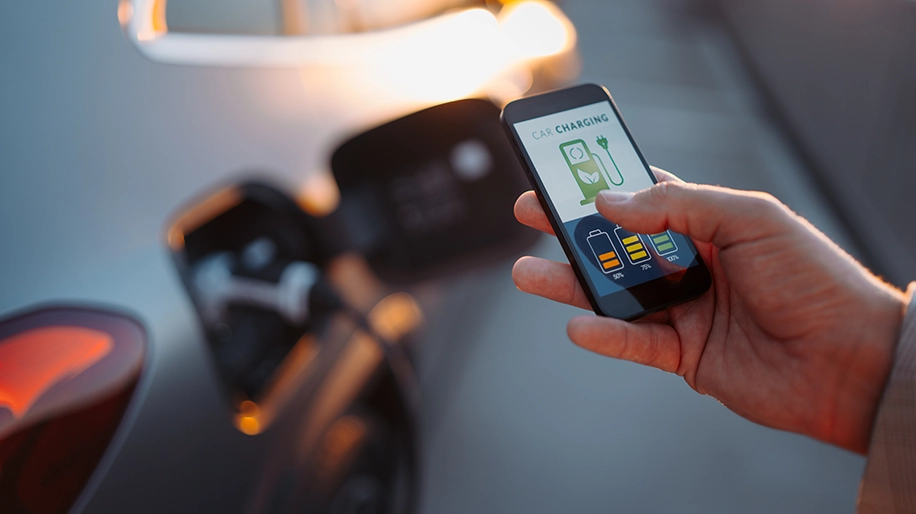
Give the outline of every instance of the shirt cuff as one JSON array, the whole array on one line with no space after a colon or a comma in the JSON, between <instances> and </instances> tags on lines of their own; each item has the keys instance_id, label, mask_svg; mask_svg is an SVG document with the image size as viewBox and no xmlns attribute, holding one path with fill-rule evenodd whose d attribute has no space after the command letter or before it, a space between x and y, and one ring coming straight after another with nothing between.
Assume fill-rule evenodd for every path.
<instances>
[{"instance_id":1,"label":"shirt cuff","mask_svg":"<svg viewBox=\"0 0 916 514\"><path fill-rule=\"evenodd\" d=\"M857 514L916 513L916 281L907 287L908 305L901 328L900 336L895 352L893 367L880 404L872 435L865 472L860 487Z\"/></svg>"}]
</instances>

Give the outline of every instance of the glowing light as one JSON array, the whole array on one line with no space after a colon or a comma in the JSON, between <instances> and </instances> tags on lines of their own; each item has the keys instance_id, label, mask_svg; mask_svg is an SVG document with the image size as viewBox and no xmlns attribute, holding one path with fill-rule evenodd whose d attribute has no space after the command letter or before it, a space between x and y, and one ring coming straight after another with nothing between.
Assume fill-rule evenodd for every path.
<instances>
[{"instance_id":1,"label":"glowing light","mask_svg":"<svg viewBox=\"0 0 916 514\"><path fill-rule=\"evenodd\" d=\"M141 32L138 32L136 36L137 40L142 42L146 42L154 40L158 38L161 34L151 31L145 31Z\"/></svg>"},{"instance_id":2,"label":"glowing light","mask_svg":"<svg viewBox=\"0 0 916 514\"><path fill-rule=\"evenodd\" d=\"M413 297L405 293L394 293L381 300L368 314L369 323L378 334L390 341L396 341L408 333L416 329L422 322L423 317L421 309Z\"/></svg>"},{"instance_id":3,"label":"glowing light","mask_svg":"<svg viewBox=\"0 0 916 514\"><path fill-rule=\"evenodd\" d=\"M525 1L506 6L500 14L501 31L515 46L518 52L526 58L533 58L544 57L557 54L569 49L575 44L575 31L571 23L553 4L539 1Z\"/></svg>"},{"instance_id":4,"label":"glowing light","mask_svg":"<svg viewBox=\"0 0 916 514\"><path fill-rule=\"evenodd\" d=\"M129 0L120 0L118 7L118 17L119 23L123 26L128 24L131 20L133 16L133 7Z\"/></svg>"},{"instance_id":5,"label":"glowing light","mask_svg":"<svg viewBox=\"0 0 916 514\"><path fill-rule=\"evenodd\" d=\"M145 44L158 39L165 35L168 31L166 16L166 0L120 0L118 7L118 18L128 35L133 37L136 42Z\"/></svg>"},{"instance_id":6,"label":"glowing light","mask_svg":"<svg viewBox=\"0 0 916 514\"><path fill-rule=\"evenodd\" d=\"M315 80L317 75L327 75L345 93L355 88L364 94L364 84L372 84L373 95L386 104L410 99L416 106L452 100L484 93L491 82L503 90L498 96L506 96L531 83L519 69L532 65L535 60L567 51L575 45L574 27L558 8L549 2L529 0L505 5L497 16L485 9L475 8L445 14L395 28L353 34L275 37L170 33L165 22L165 0L133 0L133 15L126 30L142 52L153 60L177 64L244 67L298 67L304 79Z\"/></svg>"},{"instance_id":7,"label":"glowing light","mask_svg":"<svg viewBox=\"0 0 916 514\"><path fill-rule=\"evenodd\" d=\"M165 8L165 0L124 0L131 2L133 13L124 29L129 38L150 60L170 64L220 67L293 69L299 71L302 86L286 87L292 82L279 79L253 81L252 95L274 119L322 120L322 130L316 131L312 143L320 149L335 145L341 136L432 105L469 97L488 97L501 105L524 94L536 83L541 87L568 82L578 74L575 29L563 12L550 2L538 0L508 1L502 6L494 2L487 3L493 11L479 8L459 9L389 28L354 33L270 36L170 32L158 13ZM337 204L335 188L320 183L303 186L301 204L310 214L321 216ZM302 163L306 175L321 175L324 163Z\"/></svg>"},{"instance_id":8,"label":"glowing light","mask_svg":"<svg viewBox=\"0 0 916 514\"><path fill-rule=\"evenodd\" d=\"M482 9L472 9L442 20L435 28L415 38L406 38L392 45L384 59L369 63L372 75L386 85L386 94L404 96L423 102L439 102L471 95L502 71L506 62L497 45L499 27L494 14Z\"/></svg>"},{"instance_id":9,"label":"glowing light","mask_svg":"<svg viewBox=\"0 0 916 514\"><path fill-rule=\"evenodd\" d=\"M239 430L247 435L255 435L259 433L261 428L259 418L260 410L257 404L251 401L247 400L238 405L240 413L236 416L236 425Z\"/></svg>"},{"instance_id":10,"label":"glowing light","mask_svg":"<svg viewBox=\"0 0 916 514\"><path fill-rule=\"evenodd\" d=\"M40 328L15 335L0 343L0 407L7 407L15 418L22 418L42 395L61 381L78 375L110 353L114 346L111 336L100 331L82 327L63 326Z\"/></svg>"},{"instance_id":11,"label":"glowing light","mask_svg":"<svg viewBox=\"0 0 916 514\"><path fill-rule=\"evenodd\" d=\"M185 241L184 234L178 229L173 228L168 231L167 236L167 242L170 248L174 251L178 251L184 248Z\"/></svg>"},{"instance_id":12,"label":"glowing light","mask_svg":"<svg viewBox=\"0 0 916 514\"><path fill-rule=\"evenodd\" d=\"M301 187L297 200L300 206L309 214L313 216L320 217L328 215L336 209L340 200L340 191L334 179L330 173L322 172L314 173L307 177Z\"/></svg>"},{"instance_id":13,"label":"glowing light","mask_svg":"<svg viewBox=\"0 0 916 514\"><path fill-rule=\"evenodd\" d=\"M260 426L258 421L256 417L252 416L241 416L238 422L238 429L247 435L254 435L258 434L260 430Z\"/></svg>"},{"instance_id":14,"label":"glowing light","mask_svg":"<svg viewBox=\"0 0 916 514\"><path fill-rule=\"evenodd\" d=\"M471 9L453 17L442 19L435 29L404 40L387 51L384 57L357 73L366 75L365 81L378 85L380 96L387 99L403 97L425 104L448 101L485 93L500 102L523 95L532 85L531 67L534 61L569 51L575 44L575 29L561 11L550 2L526 1L505 6L497 16L483 9Z\"/></svg>"},{"instance_id":15,"label":"glowing light","mask_svg":"<svg viewBox=\"0 0 916 514\"><path fill-rule=\"evenodd\" d=\"M166 0L153 0L152 17L151 23L153 32L160 33L168 31L166 13Z\"/></svg>"},{"instance_id":16,"label":"glowing light","mask_svg":"<svg viewBox=\"0 0 916 514\"><path fill-rule=\"evenodd\" d=\"M339 471L352 460L366 439L369 429L363 420L353 415L348 415L334 422L324 439L322 450L317 459L317 467L320 475L325 481L330 481L336 478Z\"/></svg>"},{"instance_id":17,"label":"glowing light","mask_svg":"<svg viewBox=\"0 0 916 514\"><path fill-rule=\"evenodd\" d=\"M486 85L486 95L496 104L502 106L519 97L529 90L533 83L533 75L529 67L525 66L516 66L513 70L503 74Z\"/></svg>"},{"instance_id":18,"label":"glowing light","mask_svg":"<svg viewBox=\"0 0 916 514\"><path fill-rule=\"evenodd\" d=\"M302 384L310 375L308 369L319 353L320 348L313 334L304 334L290 351L277 370L271 377L265 392L257 397L257 401L245 400L238 404L238 411L233 419L234 424L238 430L247 435L258 435L268 429L275 420L278 414L286 411L289 407L289 403L301 389Z\"/></svg>"},{"instance_id":19,"label":"glowing light","mask_svg":"<svg viewBox=\"0 0 916 514\"><path fill-rule=\"evenodd\" d=\"M184 246L185 240L184 235L194 231L209 220L228 210L241 202L242 198L241 192L236 187L228 187L215 192L207 198L198 202L187 211L181 214L179 218L172 223L166 234L166 240L172 251L180 251Z\"/></svg>"},{"instance_id":20,"label":"glowing light","mask_svg":"<svg viewBox=\"0 0 916 514\"><path fill-rule=\"evenodd\" d=\"M249 400L244 400L239 406L239 411L246 415L257 415L260 411L259 406L255 403Z\"/></svg>"}]
</instances>

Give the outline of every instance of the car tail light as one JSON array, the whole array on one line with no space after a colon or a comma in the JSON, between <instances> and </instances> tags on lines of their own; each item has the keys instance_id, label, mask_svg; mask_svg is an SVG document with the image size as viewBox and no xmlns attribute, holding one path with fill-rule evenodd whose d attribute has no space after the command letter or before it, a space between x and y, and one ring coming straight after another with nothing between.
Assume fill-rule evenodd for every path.
<instances>
[{"instance_id":1,"label":"car tail light","mask_svg":"<svg viewBox=\"0 0 916 514\"><path fill-rule=\"evenodd\" d=\"M120 422L139 378L145 353L143 329L137 323L118 315L96 310L69 308L50 308L33 312L0 322L0 502L3 512L65 512L72 506L97 466Z\"/></svg>"}]
</instances>

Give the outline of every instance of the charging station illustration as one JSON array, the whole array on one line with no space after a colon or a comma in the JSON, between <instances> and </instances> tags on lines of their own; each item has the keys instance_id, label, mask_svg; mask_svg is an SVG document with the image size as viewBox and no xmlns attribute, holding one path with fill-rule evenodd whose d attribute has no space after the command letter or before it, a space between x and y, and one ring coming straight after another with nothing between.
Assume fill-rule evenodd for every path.
<instances>
[{"instance_id":1,"label":"charging station illustration","mask_svg":"<svg viewBox=\"0 0 916 514\"><path fill-rule=\"evenodd\" d=\"M599 157L591 152L583 139L577 139L560 144L559 148L584 197L579 204L584 205L594 202L597 195L600 191L610 189L609 182L616 186L623 185L623 178L612 159L617 176L620 180L612 180L604 163Z\"/></svg>"}]
</instances>

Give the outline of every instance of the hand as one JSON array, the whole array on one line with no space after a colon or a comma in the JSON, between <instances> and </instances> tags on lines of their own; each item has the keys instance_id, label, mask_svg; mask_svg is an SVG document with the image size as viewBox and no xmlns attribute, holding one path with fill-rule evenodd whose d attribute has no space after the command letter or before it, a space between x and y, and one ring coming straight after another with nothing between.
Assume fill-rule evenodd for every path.
<instances>
[{"instance_id":1,"label":"hand","mask_svg":"<svg viewBox=\"0 0 916 514\"><path fill-rule=\"evenodd\" d=\"M567 333L573 342L591 351L677 373L698 393L712 395L734 412L760 424L800 433L865 454L880 396L888 374L905 306L903 293L882 282L805 221L768 194L684 183L666 172L655 169L659 184L638 193L600 193L595 204L600 214L634 232L657 233L669 229L691 237L713 276L713 286L702 297L632 323L605 317L581 316L570 320ZM569 265L525 256L514 265L513 278L520 290L586 309L590 306ZM553 231L533 191L520 196L514 209L520 222L548 233Z\"/></svg>"}]
</instances>

